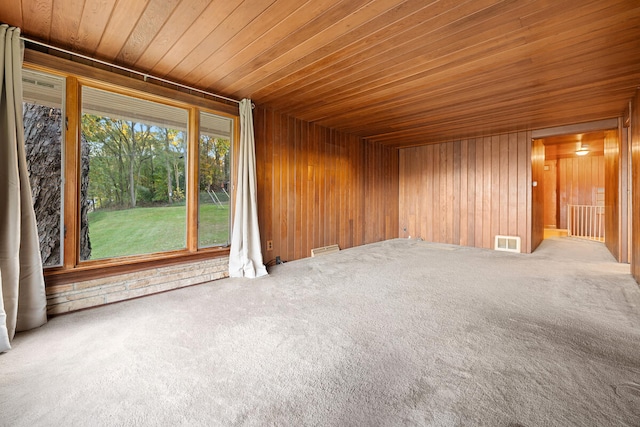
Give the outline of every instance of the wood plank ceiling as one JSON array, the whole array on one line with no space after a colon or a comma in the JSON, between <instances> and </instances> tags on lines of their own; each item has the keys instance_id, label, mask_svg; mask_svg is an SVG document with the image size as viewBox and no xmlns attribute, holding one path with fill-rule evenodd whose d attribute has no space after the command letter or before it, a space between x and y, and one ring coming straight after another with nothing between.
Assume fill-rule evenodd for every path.
<instances>
[{"instance_id":1,"label":"wood plank ceiling","mask_svg":"<svg viewBox=\"0 0 640 427\"><path fill-rule=\"evenodd\" d=\"M21 27L24 36L154 75L235 98L250 97L257 104L306 120L396 147L409 146L483 134L549 127L621 116L640 81L640 2L636 0L502 0L121 0L1 0L0 22Z\"/></svg>"},{"instance_id":2,"label":"wood plank ceiling","mask_svg":"<svg viewBox=\"0 0 640 427\"><path fill-rule=\"evenodd\" d=\"M597 131L580 134L572 134L555 136L551 137L543 138L541 140L545 146L545 160L553 160L561 158L570 158L577 157L576 151L580 149L586 149L588 152L587 156L604 156L604 143L606 136L606 131Z\"/></svg>"}]
</instances>

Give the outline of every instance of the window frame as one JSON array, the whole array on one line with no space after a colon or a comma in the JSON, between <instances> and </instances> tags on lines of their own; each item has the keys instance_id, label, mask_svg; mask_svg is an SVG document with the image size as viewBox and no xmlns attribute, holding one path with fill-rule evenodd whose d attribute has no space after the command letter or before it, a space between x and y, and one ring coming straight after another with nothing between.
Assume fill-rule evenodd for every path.
<instances>
[{"instance_id":1,"label":"window frame","mask_svg":"<svg viewBox=\"0 0 640 427\"><path fill-rule=\"evenodd\" d=\"M65 234L65 199L64 201L65 193L66 170L65 167L66 133L64 130L64 126L61 126L61 133L60 137L61 149L61 157L60 180L62 188L61 189L62 193L60 199L60 230L59 237L60 251L59 255L60 259L56 265L43 266L43 270L62 268L64 264L64 260L65 254L64 250L65 240L64 238ZM40 73L46 73L64 80L63 84L61 113L63 118L67 118L67 113L66 98L67 100L66 76L62 73L55 71L45 69L38 67L28 66L24 63L24 67L32 71Z\"/></svg>"},{"instance_id":2,"label":"window frame","mask_svg":"<svg viewBox=\"0 0 640 427\"><path fill-rule=\"evenodd\" d=\"M230 137L231 141L230 172L230 184L229 195L230 193L228 220L229 229L228 230L228 240L227 245L213 245L201 247L201 251L207 248L213 248L217 246L230 246L232 235L232 230L233 214L235 206L235 183L237 182L235 173L236 167L236 153L239 152L239 141L240 137L239 122L239 116L233 116L222 114L213 110L201 108L196 111L198 123L198 131L195 142L197 150L195 154L198 157L195 159L197 167L194 172L194 185L198 194L196 194L197 206L195 221L199 224L200 219L199 212L200 205L199 200L199 186L200 172L199 168L200 154L200 137L202 134L200 131L199 121L202 113L210 114L233 119L232 134ZM195 244L198 245L200 236L199 237L198 228L196 228L195 239Z\"/></svg>"},{"instance_id":3,"label":"window frame","mask_svg":"<svg viewBox=\"0 0 640 427\"><path fill-rule=\"evenodd\" d=\"M228 256L229 245L198 248L198 179L199 119L201 111L232 119L231 188L231 200L234 201L237 178L235 165L237 157L240 132L238 106L223 103L202 95L194 95L182 90L148 82L114 70L106 70L26 48L23 68L52 74L66 79L64 110L66 125L63 137L63 195L62 209L63 219L62 265L44 268L46 287L61 285L108 276L133 272L162 266ZM81 261L79 247L80 213L79 209L80 146L82 103L81 99L82 85L186 109L188 113L187 136L188 159L187 163L186 238L186 249L131 256ZM230 205L229 228L231 234L234 202Z\"/></svg>"},{"instance_id":4,"label":"window frame","mask_svg":"<svg viewBox=\"0 0 640 427\"><path fill-rule=\"evenodd\" d=\"M193 129L198 129L192 127L191 116L194 112L198 114L199 109L195 109L190 105L155 96L151 96L138 91L130 91L125 88L113 87L91 79L77 78L78 96L78 132L75 138L78 145L74 148L74 152L78 157L76 178L80 181L82 159L80 159L82 126L83 102L82 98L83 88L89 88L131 97L147 102L154 102L181 109L187 112L186 134L187 138L187 166L185 170L186 177L185 182L187 186L186 193L185 238L185 248L159 252L86 260L80 259L80 235L76 235L77 250L75 252L75 262L77 266L106 265L128 260L145 259L159 256L163 254L179 254L187 251L191 253L197 252L198 248L190 244L189 233L190 229L198 225L191 222L189 212L193 209L197 209L197 199L195 200L196 206L193 206L194 201L190 196L191 190L189 173L194 156L192 138ZM76 230L80 229L80 199L79 184L76 184L73 189L76 193L74 197L77 211L77 219Z\"/></svg>"}]
</instances>

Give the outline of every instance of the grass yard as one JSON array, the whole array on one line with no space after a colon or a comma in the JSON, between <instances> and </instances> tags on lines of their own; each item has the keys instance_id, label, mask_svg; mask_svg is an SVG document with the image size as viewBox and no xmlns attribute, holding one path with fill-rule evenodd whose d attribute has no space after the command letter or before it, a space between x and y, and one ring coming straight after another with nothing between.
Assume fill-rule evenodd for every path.
<instances>
[{"instance_id":1,"label":"grass yard","mask_svg":"<svg viewBox=\"0 0 640 427\"><path fill-rule=\"evenodd\" d=\"M209 203L205 204L201 202L199 212L199 247L204 247L220 245L225 245L230 242L230 227L229 225L231 221L229 211L229 205L224 203L221 207L217 205Z\"/></svg>"},{"instance_id":2,"label":"grass yard","mask_svg":"<svg viewBox=\"0 0 640 427\"><path fill-rule=\"evenodd\" d=\"M91 259L99 259L183 249L186 245L186 206L171 206L169 207L148 207L113 211L97 210L88 214L89 226L89 236L92 248ZM213 204L200 204L200 211L199 246L203 247L226 244L229 239L229 205L218 206Z\"/></svg>"}]
</instances>

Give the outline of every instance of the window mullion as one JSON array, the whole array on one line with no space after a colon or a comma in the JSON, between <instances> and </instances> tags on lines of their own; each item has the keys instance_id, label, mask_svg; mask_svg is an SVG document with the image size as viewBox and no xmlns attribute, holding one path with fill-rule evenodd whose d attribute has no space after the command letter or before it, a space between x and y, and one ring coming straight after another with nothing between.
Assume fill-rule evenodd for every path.
<instances>
[{"instance_id":1,"label":"window mullion","mask_svg":"<svg viewBox=\"0 0 640 427\"><path fill-rule=\"evenodd\" d=\"M63 268L72 268L76 266L79 260L79 207L78 202L79 198L80 148L80 97L78 80L74 77L67 77L66 84L65 127L64 172L64 251Z\"/></svg>"},{"instance_id":2,"label":"window mullion","mask_svg":"<svg viewBox=\"0 0 640 427\"><path fill-rule=\"evenodd\" d=\"M187 179L187 248L189 252L196 252L198 249L198 218L199 196L199 176L198 171L199 149L199 111L195 108L189 108L188 140Z\"/></svg>"}]
</instances>

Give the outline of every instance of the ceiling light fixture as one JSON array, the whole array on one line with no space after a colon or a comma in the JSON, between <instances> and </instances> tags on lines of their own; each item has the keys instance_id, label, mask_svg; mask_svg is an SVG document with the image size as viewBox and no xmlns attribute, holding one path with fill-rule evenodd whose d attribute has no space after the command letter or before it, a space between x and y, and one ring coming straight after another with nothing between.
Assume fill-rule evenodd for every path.
<instances>
[{"instance_id":1,"label":"ceiling light fixture","mask_svg":"<svg viewBox=\"0 0 640 427\"><path fill-rule=\"evenodd\" d=\"M581 144L580 148L576 151L576 155L580 156L584 156L588 154L589 153L588 146L589 145Z\"/></svg>"}]
</instances>

